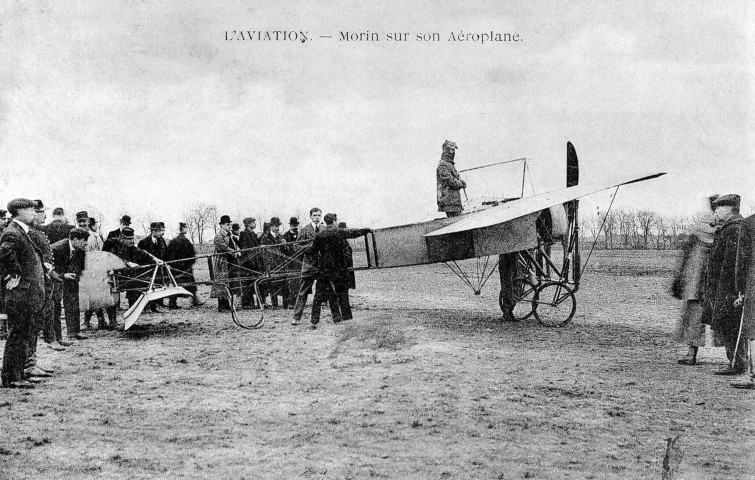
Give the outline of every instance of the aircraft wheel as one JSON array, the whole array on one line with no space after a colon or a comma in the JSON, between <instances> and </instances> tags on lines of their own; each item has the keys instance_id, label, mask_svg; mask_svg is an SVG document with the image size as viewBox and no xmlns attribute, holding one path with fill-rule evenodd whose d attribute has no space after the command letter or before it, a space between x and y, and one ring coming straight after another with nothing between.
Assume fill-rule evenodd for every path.
<instances>
[{"instance_id":1,"label":"aircraft wheel","mask_svg":"<svg viewBox=\"0 0 755 480\"><path fill-rule=\"evenodd\" d=\"M523 320L530 317L533 313L534 304L533 303L534 295L537 287L528 280L524 278L517 278L514 284L514 295L517 301L513 309L513 315L516 320ZM499 294L499 305L503 313L507 312L503 289Z\"/></svg>"},{"instance_id":2,"label":"aircraft wheel","mask_svg":"<svg viewBox=\"0 0 755 480\"><path fill-rule=\"evenodd\" d=\"M546 282L536 289L533 300L533 312L537 321L542 325L548 327L562 327L568 324L572 319L576 310L576 298L571 288L564 284L559 282Z\"/></svg>"}]
</instances>

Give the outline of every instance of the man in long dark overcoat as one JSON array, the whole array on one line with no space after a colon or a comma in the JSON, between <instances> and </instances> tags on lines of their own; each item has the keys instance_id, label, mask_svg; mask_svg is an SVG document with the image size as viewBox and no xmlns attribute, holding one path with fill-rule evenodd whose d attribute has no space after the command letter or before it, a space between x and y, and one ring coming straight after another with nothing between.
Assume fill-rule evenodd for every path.
<instances>
[{"instance_id":1,"label":"man in long dark overcoat","mask_svg":"<svg viewBox=\"0 0 755 480\"><path fill-rule=\"evenodd\" d=\"M165 229L163 222L151 222L150 227L150 235L139 241L137 247L142 250L161 260L164 260L167 248L166 240L163 237ZM164 306L162 299L149 302L148 306L150 311L154 312L158 312L158 306ZM162 267L158 277L159 281L163 281Z\"/></svg>"},{"instance_id":2,"label":"man in long dark overcoat","mask_svg":"<svg viewBox=\"0 0 755 480\"><path fill-rule=\"evenodd\" d=\"M261 251L255 247L260 247L259 239L255 231L256 225L256 218L248 217L243 220L244 226L244 230L240 232L239 239L240 247L243 251L239 259L239 263L243 271L244 280L242 282L242 307L251 308L255 306L255 297L254 284L258 276L262 269Z\"/></svg>"},{"instance_id":3,"label":"man in long dark overcoat","mask_svg":"<svg viewBox=\"0 0 755 480\"><path fill-rule=\"evenodd\" d=\"M14 218L5 229L0 240L0 277L4 283L5 293L4 298L8 324L8 334L5 346L0 384L5 388L35 388L24 377L24 369L27 358L33 319L33 315L42 313L45 300L45 273L43 263L43 254L29 237L29 230L36 217L34 202L28 199L15 199L8 203L8 210Z\"/></svg>"},{"instance_id":4,"label":"man in long dark overcoat","mask_svg":"<svg viewBox=\"0 0 755 480\"><path fill-rule=\"evenodd\" d=\"M716 217L720 219L723 224L716 234L709 259L705 287L705 298L706 306L703 316L703 322L710 325L717 343L725 346L730 365L725 369L715 373L721 375L737 375L746 372L748 361L748 343L745 338L740 338L740 324L742 317L742 302L746 287L747 273L750 262L752 249L752 239L748 230L741 227L743 218L739 213L740 196L730 194L721 196L713 202Z\"/></svg>"},{"instance_id":5,"label":"man in long dark overcoat","mask_svg":"<svg viewBox=\"0 0 755 480\"><path fill-rule=\"evenodd\" d=\"M196 257L197 253L193 244L186 236L188 232L188 228L186 223L181 222L179 225L179 235L172 239L168 245L165 254L165 261L174 262L169 265L177 283L181 284L192 283L196 281L193 273L193 266L196 261ZM193 295L193 305L196 306L202 305L197 296L197 285L183 285L183 287ZM169 299L169 309L175 309L179 308L177 304L177 295Z\"/></svg>"}]
</instances>

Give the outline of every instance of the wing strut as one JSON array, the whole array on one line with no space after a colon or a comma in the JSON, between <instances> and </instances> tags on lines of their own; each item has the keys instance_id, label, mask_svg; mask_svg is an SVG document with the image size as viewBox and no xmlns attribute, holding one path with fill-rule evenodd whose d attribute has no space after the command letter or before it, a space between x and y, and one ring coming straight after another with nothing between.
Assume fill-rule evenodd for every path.
<instances>
[{"instance_id":1,"label":"wing strut","mask_svg":"<svg viewBox=\"0 0 755 480\"><path fill-rule=\"evenodd\" d=\"M588 254L588 256L584 264L582 265L581 272L584 273L586 267L589 261L591 255L597 243L599 236L602 231L607 219L608 215L609 214L619 188L619 186L617 186L605 215L595 239Z\"/></svg>"},{"instance_id":2,"label":"wing strut","mask_svg":"<svg viewBox=\"0 0 755 480\"><path fill-rule=\"evenodd\" d=\"M498 260L491 264L491 256L481 257L476 258L475 272L468 275L456 261L448 262L444 264L449 267L453 273L457 275L465 284L471 288L476 295L480 295L482 288L492 275L498 264Z\"/></svg>"}]
</instances>

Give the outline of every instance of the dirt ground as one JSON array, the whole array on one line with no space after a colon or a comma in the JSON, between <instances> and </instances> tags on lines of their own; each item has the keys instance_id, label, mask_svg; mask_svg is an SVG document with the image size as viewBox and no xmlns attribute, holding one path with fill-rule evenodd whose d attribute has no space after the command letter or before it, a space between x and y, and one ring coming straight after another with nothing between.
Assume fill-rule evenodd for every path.
<instances>
[{"instance_id":1,"label":"dirt ground","mask_svg":"<svg viewBox=\"0 0 755 480\"><path fill-rule=\"evenodd\" d=\"M520 323L502 323L497 303L498 281L495 274L480 296L475 296L443 265L358 272L354 320L335 326L326 313L319 329L290 325L290 311L269 311L263 329L247 332L233 325L229 315L216 313L214 300L199 309L144 315L133 332L92 332L92 337L61 353L40 347L42 365L54 367L57 375L32 392L0 390L0 478L275 478L335 479L358 478L576 478L660 478L667 439L680 435L671 463L682 454L675 478L755 478L755 393L729 388L730 378L712 375L727 362L722 348L702 348L699 367L678 366L676 361L687 349L669 342L679 306L668 293L674 253L630 252L594 254L579 293L576 319L564 329L547 329L530 319Z\"/></svg>"}]
</instances>

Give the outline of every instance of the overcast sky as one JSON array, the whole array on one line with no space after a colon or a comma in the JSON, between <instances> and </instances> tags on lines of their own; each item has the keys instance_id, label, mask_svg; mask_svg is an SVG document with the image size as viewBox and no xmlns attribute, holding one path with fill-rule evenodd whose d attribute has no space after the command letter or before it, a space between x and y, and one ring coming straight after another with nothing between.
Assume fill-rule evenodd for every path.
<instances>
[{"instance_id":1,"label":"overcast sky","mask_svg":"<svg viewBox=\"0 0 755 480\"><path fill-rule=\"evenodd\" d=\"M754 20L752 2L490 1L469 6L431 1L362 2L198 1L162 2L158 1L3 2L0 20L0 113L1 203L19 196L42 198L49 207L62 206L72 213L91 206L106 214L105 227L115 228L120 213L174 223L197 201L213 203L236 220L245 215L276 215L284 219L317 205L354 225L379 226L425 220L435 213L435 170L445 138L458 142L458 169L521 157L531 158L528 189L541 193L564 185L566 141L571 141L579 153L582 181L605 181L634 172L667 171L667 177L621 189L615 204L677 214L697 207L701 196L713 192L743 194L745 205L755 206L755 177L753 113ZM521 187L521 167L490 168L469 175L468 196L516 195ZM225 40L232 30L307 31L308 42ZM449 42L450 33L518 33L522 42ZM340 42L340 32L377 32L379 42ZM583 202L588 211L608 207L606 194ZM416 32L440 34L440 42L416 42ZM387 33L410 33L408 42L388 42Z\"/></svg>"}]
</instances>

